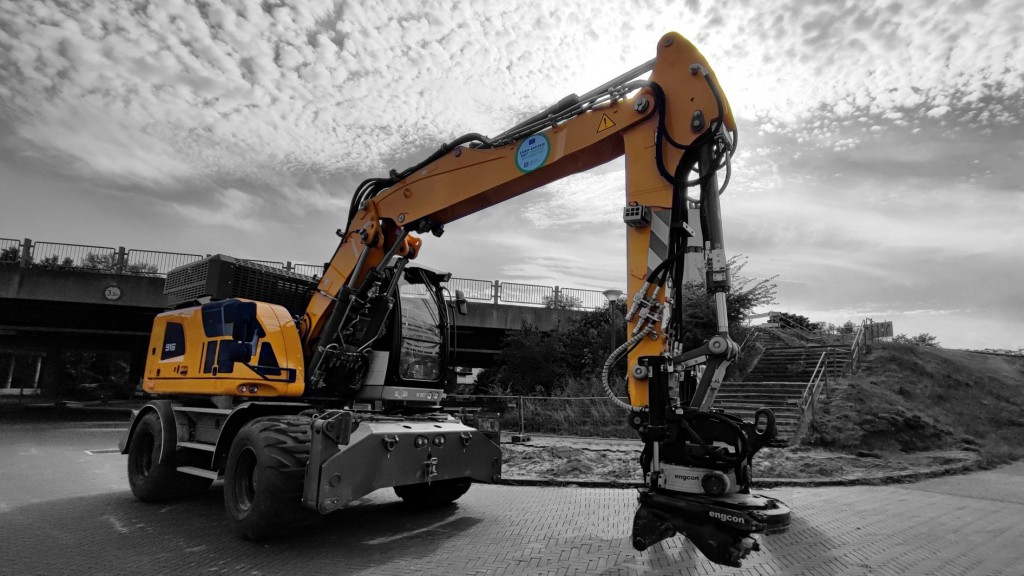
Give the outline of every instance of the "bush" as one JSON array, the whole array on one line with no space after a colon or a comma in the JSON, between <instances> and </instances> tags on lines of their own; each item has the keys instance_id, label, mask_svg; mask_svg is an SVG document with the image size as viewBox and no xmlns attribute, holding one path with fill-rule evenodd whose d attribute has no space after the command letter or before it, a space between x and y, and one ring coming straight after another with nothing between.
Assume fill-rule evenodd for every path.
<instances>
[{"instance_id":1,"label":"bush","mask_svg":"<svg viewBox=\"0 0 1024 576\"><path fill-rule=\"evenodd\" d=\"M909 337L905 334L901 333L893 337L892 342L899 344L906 344L929 347L940 347L937 337L928 333L922 333L912 337Z\"/></svg>"}]
</instances>

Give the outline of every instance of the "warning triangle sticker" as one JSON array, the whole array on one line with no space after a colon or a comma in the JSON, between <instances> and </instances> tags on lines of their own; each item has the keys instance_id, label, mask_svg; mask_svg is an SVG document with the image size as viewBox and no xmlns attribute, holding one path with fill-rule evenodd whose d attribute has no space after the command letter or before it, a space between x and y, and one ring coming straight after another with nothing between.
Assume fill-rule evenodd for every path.
<instances>
[{"instance_id":1,"label":"warning triangle sticker","mask_svg":"<svg viewBox=\"0 0 1024 576\"><path fill-rule=\"evenodd\" d=\"M598 133L611 128L616 125L609 116L606 113L602 115L601 121L598 127L597 132Z\"/></svg>"}]
</instances>

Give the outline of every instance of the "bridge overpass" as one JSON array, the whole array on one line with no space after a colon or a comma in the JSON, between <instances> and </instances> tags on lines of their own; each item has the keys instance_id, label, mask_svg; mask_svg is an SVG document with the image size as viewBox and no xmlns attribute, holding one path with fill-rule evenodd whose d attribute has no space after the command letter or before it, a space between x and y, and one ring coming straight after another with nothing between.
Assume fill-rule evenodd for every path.
<instances>
[{"instance_id":1,"label":"bridge overpass","mask_svg":"<svg viewBox=\"0 0 1024 576\"><path fill-rule=\"evenodd\" d=\"M116 351L130 354L129 382L140 380L152 318L165 309L164 276L171 268L203 258L198 255L0 239L0 395L61 394L60 359L64 352L91 351ZM601 308L606 300L601 292L495 281L453 278L447 286L464 291L468 300L469 315L457 317L456 353L460 366L480 368L490 366L507 332L520 330L525 322L543 331L553 330L587 309ZM314 276L322 266L277 262L257 261L264 264ZM551 307L551 302L562 302L563 306Z\"/></svg>"}]
</instances>

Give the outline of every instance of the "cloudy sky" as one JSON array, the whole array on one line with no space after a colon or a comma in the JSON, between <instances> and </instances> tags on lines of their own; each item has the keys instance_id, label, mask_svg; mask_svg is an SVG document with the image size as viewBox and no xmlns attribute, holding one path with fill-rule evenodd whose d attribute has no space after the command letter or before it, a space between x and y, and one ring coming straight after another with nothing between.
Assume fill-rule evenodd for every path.
<instances>
[{"instance_id":1,"label":"cloudy sky","mask_svg":"<svg viewBox=\"0 0 1024 576\"><path fill-rule=\"evenodd\" d=\"M1024 347L1024 225L1024 21L1019 0L932 1L626 2L609 11L590 1L528 2L409 2L108 0L0 0L0 237L198 253L220 252L251 258L317 263L330 257L354 187L361 179L412 165L443 142L470 131L493 135L572 92L582 93L652 57L660 35L674 29L693 41L713 65L736 114L741 135L732 184L723 199L728 252L747 255L749 276L778 276L780 309L827 321L893 320L897 333L933 333L946 348ZM624 286L623 165L619 160L450 225L443 239L427 238L422 261L460 276L600 289Z\"/></svg>"}]
</instances>

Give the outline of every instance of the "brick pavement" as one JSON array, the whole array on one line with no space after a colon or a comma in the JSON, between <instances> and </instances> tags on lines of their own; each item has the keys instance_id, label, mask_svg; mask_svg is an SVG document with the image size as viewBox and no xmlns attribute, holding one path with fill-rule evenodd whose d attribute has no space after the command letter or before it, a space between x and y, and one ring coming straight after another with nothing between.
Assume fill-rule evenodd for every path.
<instances>
[{"instance_id":1,"label":"brick pavement","mask_svg":"<svg viewBox=\"0 0 1024 576\"><path fill-rule=\"evenodd\" d=\"M218 488L198 500L168 505L147 505L136 502L124 488L103 494L18 506L0 514L0 574L241 574L254 576L279 574L456 575L526 574L679 575L730 574L749 576L781 574L808 575L943 575L984 574L1018 576L1024 572L1024 463L1002 469L905 485L832 488L788 488L769 491L793 507L794 519L790 533L766 538L763 551L749 558L741 570L712 566L682 538L674 538L640 554L629 545L630 523L635 504L633 491L614 489L476 486L454 507L425 513L408 511L387 491L372 495L286 539L258 545L236 539L227 529Z\"/></svg>"}]
</instances>

